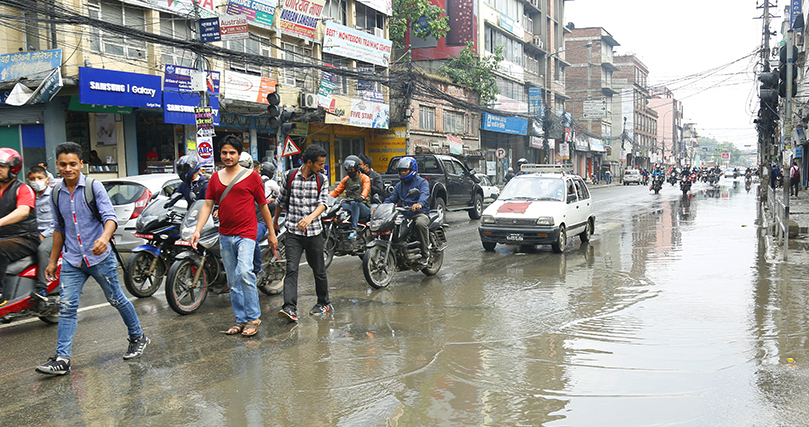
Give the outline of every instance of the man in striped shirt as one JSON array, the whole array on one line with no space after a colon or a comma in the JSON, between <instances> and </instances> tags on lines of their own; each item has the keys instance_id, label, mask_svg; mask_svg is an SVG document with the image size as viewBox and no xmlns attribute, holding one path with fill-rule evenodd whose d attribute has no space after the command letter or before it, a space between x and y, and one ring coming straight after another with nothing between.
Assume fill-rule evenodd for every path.
<instances>
[{"instance_id":1,"label":"man in striped shirt","mask_svg":"<svg viewBox=\"0 0 809 427\"><path fill-rule=\"evenodd\" d=\"M308 265L313 269L317 298L317 302L310 311L310 315L330 313L333 309L330 303L328 292L328 286L323 254L325 241L320 216L326 209L328 184L326 176L322 174L327 153L320 146L311 145L304 150L301 159L303 163L301 167L287 172L281 181L280 195L276 200L276 211L273 218L275 230L279 230L278 218L283 208L287 210L286 222L288 232L285 238L286 263L286 275L284 281L284 304L278 316L290 322L297 322L297 286L298 272L301 255L305 251Z\"/></svg>"}]
</instances>

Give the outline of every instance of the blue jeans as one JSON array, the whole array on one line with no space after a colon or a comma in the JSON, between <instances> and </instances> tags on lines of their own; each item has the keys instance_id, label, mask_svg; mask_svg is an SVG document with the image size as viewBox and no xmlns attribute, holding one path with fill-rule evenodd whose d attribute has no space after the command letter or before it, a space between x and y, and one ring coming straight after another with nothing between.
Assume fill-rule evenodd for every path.
<instances>
[{"instance_id":1,"label":"blue jeans","mask_svg":"<svg viewBox=\"0 0 809 427\"><path fill-rule=\"evenodd\" d=\"M353 200L349 202L341 202L341 208L351 211L351 227L353 230L357 230L357 225L360 219L361 218L366 219L370 217L370 209L367 205Z\"/></svg>"},{"instance_id":2,"label":"blue jeans","mask_svg":"<svg viewBox=\"0 0 809 427\"><path fill-rule=\"evenodd\" d=\"M60 316L58 327L57 356L70 357L72 350L73 341L77 328L77 313L80 297L83 287L90 275L98 282L102 289L108 302L118 310L128 330L129 338L139 338L143 333L133 305L124 295L119 284L117 270L118 264L114 253L110 252L108 258L89 268L84 261L78 269L67 262L63 262L60 275L60 291L61 295Z\"/></svg>"},{"instance_id":3,"label":"blue jeans","mask_svg":"<svg viewBox=\"0 0 809 427\"><path fill-rule=\"evenodd\" d=\"M253 270L254 253L257 245L255 240L236 236L220 235L221 254L227 278L232 306L237 323L245 323L259 318L261 314L256 283L256 276Z\"/></svg>"},{"instance_id":4,"label":"blue jeans","mask_svg":"<svg viewBox=\"0 0 809 427\"><path fill-rule=\"evenodd\" d=\"M257 233L255 249L254 254L253 268L253 272L257 275L261 270L262 263L261 254L261 248L259 244L260 239L268 230L266 225L263 221L259 221L257 225Z\"/></svg>"}]
</instances>

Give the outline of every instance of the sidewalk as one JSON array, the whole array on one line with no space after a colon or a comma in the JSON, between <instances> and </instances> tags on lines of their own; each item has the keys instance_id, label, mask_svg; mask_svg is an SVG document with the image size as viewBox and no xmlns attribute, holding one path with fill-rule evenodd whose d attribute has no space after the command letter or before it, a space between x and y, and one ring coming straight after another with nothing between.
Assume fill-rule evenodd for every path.
<instances>
[{"instance_id":1,"label":"sidewalk","mask_svg":"<svg viewBox=\"0 0 809 427\"><path fill-rule=\"evenodd\" d=\"M795 235L796 230L793 228L797 226L797 236L806 236L809 232L809 191L805 189L801 189L798 193L798 196L790 196L789 200L790 206L789 210L790 214L791 238ZM783 200L783 188L776 188L776 194L777 200Z\"/></svg>"}]
</instances>

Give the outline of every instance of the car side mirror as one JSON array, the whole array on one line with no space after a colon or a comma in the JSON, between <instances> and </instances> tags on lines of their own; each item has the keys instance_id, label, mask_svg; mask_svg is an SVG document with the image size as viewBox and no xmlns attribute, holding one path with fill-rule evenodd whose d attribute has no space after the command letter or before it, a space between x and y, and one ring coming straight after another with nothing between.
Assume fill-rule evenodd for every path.
<instances>
[{"instance_id":1,"label":"car side mirror","mask_svg":"<svg viewBox=\"0 0 809 427\"><path fill-rule=\"evenodd\" d=\"M417 196L419 196L421 193L419 189L417 188L412 188L407 192L406 197Z\"/></svg>"}]
</instances>

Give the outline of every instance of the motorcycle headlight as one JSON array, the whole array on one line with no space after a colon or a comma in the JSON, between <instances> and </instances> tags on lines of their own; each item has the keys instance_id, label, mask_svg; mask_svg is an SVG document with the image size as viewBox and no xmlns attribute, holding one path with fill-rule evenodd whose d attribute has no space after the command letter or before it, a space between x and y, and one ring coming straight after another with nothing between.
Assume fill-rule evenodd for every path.
<instances>
[{"instance_id":1,"label":"motorcycle headlight","mask_svg":"<svg viewBox=\"0 0 809 427\"><path fill-rule=\"evenodd\" d=\"M182 240L189 241L191 241L190 240L194 233L196 228L194 227L183 227L180 234Z\"/></svg>"},{"instance_id":2,"label":"motorcycle headlight","mask_svg":"<svg viewBox=\"0 0 809 427\"><path fill-rule=\"evenodd\" d=\"M493 224L496 222L494 217L491 215L483 215L481 218L481 223L484 224Z\"/></svg>"},{"instance_id":3,"label":"motorcycle headlight","mask_svg":"<svg viewBox=\"0 0 809 427\"><path fill-rule=\"evenodd\" d=\"M536 222L537 225L548 226L552 226L554 225L554 221L553 217L549 217L545 216L547 217L539 217Z\"/></svg>"}]
</instances>

